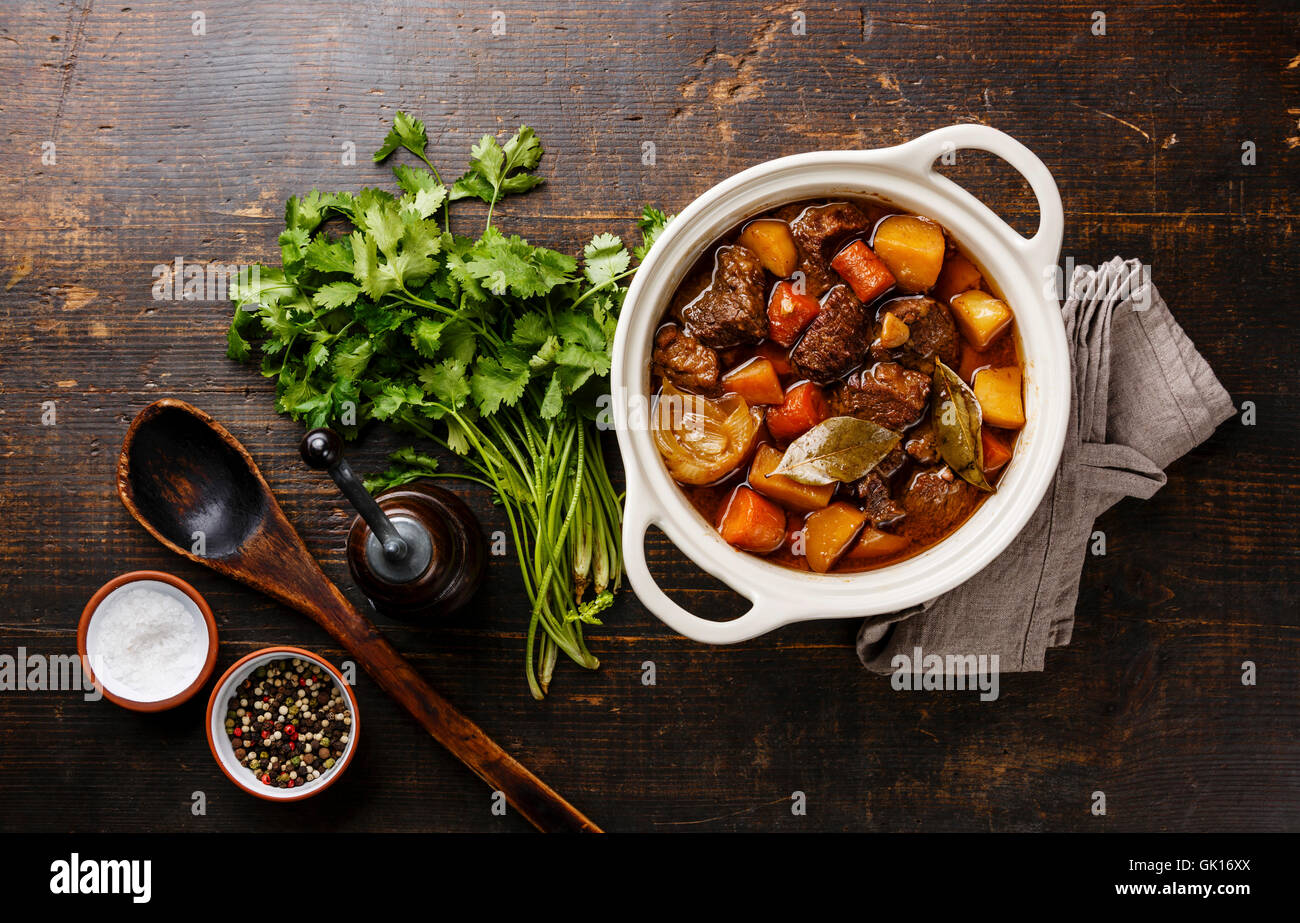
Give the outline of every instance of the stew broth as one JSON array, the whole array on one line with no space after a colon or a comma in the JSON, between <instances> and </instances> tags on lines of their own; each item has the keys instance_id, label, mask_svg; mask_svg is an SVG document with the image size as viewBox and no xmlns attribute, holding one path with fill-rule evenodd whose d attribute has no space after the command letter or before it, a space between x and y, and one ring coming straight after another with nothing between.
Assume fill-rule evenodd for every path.
<instances>
[{"instance_id":1,"label":"stew broth","mask_svg":"<svg viewBox=\"0 0 1300 923\"><path fill-rule=\"evenodd\" d=\"M937 223L867 198L837 198L794 203L748 219L709 246L676 290L656 335L651 384L659 408L667 395L685 403L689 422L656 411L656 439L671 473L694 507L736 547L793 569L840 573L876 569L916 555L958 529L996 488L1023 426L1022 365L1013 312ZM851 459L829 484L827 460ZM793 476L771 474L786 463Z\"/></svg>"}]
</instances>

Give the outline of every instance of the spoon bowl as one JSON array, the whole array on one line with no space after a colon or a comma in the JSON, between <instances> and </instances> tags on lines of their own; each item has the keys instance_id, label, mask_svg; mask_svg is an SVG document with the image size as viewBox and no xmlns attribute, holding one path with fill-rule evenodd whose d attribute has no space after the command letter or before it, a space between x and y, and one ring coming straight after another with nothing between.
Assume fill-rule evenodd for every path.
<instances>
[{"instance_id":1,"label":"spoon bowl","mask_svg":"<svg viewBox=\"0 0 1300 923\"><path fill-rule=\"evenodd\" d=\"M207 559L227 558L237 553L265 518L267 493L260 489L251 458L237 451L210 423L165 400L152 405L133 425L134 438L128 440L123 483L140 513L167 544L191 548L201 535Z\"/></svg>"}]
</instances>

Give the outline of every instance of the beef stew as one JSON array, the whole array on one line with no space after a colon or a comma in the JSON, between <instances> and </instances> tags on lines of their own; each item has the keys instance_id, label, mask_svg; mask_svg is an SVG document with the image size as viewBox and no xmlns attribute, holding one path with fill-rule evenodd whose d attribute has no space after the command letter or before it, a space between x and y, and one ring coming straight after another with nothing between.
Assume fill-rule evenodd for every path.
<instances>
[{"instance_id":1,"label":"beef stew","mask_svg":"<svg viewBox=\"0 0 1300 923\"><path fill-rule=\"evenodd\" d=\"M656 334L651 363L654 439L670 473L692 503L733 547L785 566L822 573L870 570L911 557L950 535L994 492L1012 457L1024 418L1022 368L1013 311L937 222L865 198L798 202L751 218L712 244L679 285Z\"/></svg>"}]
</instances>

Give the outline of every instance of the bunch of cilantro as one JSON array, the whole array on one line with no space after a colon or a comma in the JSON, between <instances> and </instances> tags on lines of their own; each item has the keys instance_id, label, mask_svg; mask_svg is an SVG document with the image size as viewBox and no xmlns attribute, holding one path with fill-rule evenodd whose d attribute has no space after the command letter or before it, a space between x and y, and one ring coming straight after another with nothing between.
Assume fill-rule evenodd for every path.
<instances>
[{"instance_id":1,"label":"bunch of cilantro","mask_svg":"<svg viewBox=\"0 0 1300 923\"><path fill-rule=\"evenodd\" d=\"M389 470L366 483L374 491L425 476L462 478L490 487L506 514L531 604L525 662L526 679L535 698L544 697L561 651L587 669L599 666L583 639L584 625L598 624L621 580L621 502L606 471L596 422L608 384L614 331L633 257L616 235L600 234L585 247L582 260L505 235L492 224L493 209L503 196L527 192L544 180L534 172L544 152L533 130L523 126L503 144L486 135L472 148L469 169L449 187L426 157L427 137L423 123L400 111L374 159L378 163L403 148L421 163L393 167L399 191L313 192L287 201L279 267L262 266L231 293L237 309L228 334L228 355L245 362L260 345L262 374L276 381L277 409L313 427L331 425L350 438L374 419L430 441L463 458L462 472L441 472L436 458L409 446L393 454ZM487 222L477 239L451 232L450 205L468 197L488 203ZM644 242L633 251L639 262L668 218L648 207L639 223Z\"/></svg>"}]
</instances>

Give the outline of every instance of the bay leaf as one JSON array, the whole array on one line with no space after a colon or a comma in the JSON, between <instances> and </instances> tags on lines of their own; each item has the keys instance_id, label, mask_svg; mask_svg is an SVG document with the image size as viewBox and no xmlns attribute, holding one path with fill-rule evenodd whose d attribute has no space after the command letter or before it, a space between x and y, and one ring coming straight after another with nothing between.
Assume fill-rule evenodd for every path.
<instances>
[{"instance_id":1,"label":"bay leaf","mask_svg":"<svg viewBox=\"0 0 1300 923\"><path fill-rule=\"evenodd\" d=\"M979 489L989 492L996 490L988 483L983 471L983 455L981 434L982 410L974 393L954 371L936 358L931 392L932 422L937 438L939 454L954 472Z\"/></svg>"},{"instance_id":2,"label":"bay leaf","mask_svg":"<svg viewBox=\"0 0 1300 923\"><path fill-rule=\"evenodd\" d=\"M790 444L774 473L787 476L800 483L812 486L821 486L837 482L849 483L866 475L901 441L901 435L870 421L850 416L836 416L821 422Z\"/></svg>"}]
</instances>

